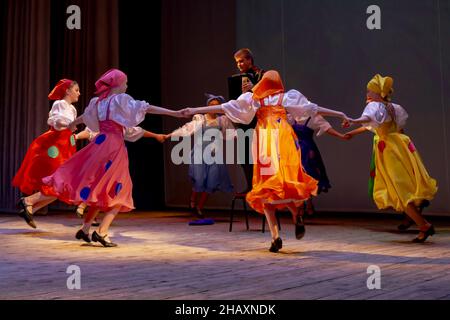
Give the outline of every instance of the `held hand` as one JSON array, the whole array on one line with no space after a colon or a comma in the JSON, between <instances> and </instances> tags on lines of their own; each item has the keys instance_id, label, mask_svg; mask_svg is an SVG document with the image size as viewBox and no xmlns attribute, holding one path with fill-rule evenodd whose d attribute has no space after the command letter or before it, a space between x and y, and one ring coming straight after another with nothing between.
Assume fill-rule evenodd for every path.
<instances>
[{"instance_id":1,"label":"held hand","mask_svg":"<svg viewBox=\"0 0 450 320\"><path fill-rule=\"evenodd\" d=\"M351 139L352 139L353 136L352 135L347 133L348 134L343 135L342 138L343 140L347 141Z\"/></svg>"},{"instance_id":2,"label":"held hand","mask_svg":"<svg viewBox=\"0 0 450 320\"><path fill-rule=\"evenodd\" d=\"M343 128L348 128L353 124L352 121L354 119L352 119L348 117L344 114L343 116L343 120L341 125L342 125Z\"/></svg>"},{"instance_id":3,"label":"held hand","mask_svg":"<svg viewBox=\"0 0 450 320\"><path fill-rule=\"evenodd\" d=\"M180 111L182 115L183 116L181 117L188 118L192 117L195 113L194 108L186 108L182 110L180 110Z\"/></svg>"},{"instance_id":4,"label":"held hand","mask_svg":"<svg viewBox=\"0 0 450 320\"><path fill-rule=\"evenodd\" d=\"M164 143L167 138L167 135L162 134L158 134L156 137L156 140L161 143Z\"/></svg>"}]
</instances>

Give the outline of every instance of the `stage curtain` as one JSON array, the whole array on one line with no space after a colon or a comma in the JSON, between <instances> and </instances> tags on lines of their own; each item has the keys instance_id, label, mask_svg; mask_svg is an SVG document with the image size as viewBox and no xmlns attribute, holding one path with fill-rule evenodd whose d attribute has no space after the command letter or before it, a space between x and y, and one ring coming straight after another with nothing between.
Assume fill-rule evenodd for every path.
<instances>
[{"instance_id":1,"label":"stage curtain","mask_svg":"<svg viewBox=\"0 0 450 320\"><path fill-rule=\"evenodd\" d=\"M94 83L98 76L109 68L118 66L119 50L118 0L79 1L43 0L1 0L1 41L0 110L0 212L14 211L15 203L19 197L19 191L11 186L11 181L19 167L32 140L47 129L46 121L51 104L47 98L50 89L58 79L65 77L77 80L80 84L82 96L76 107L81 114L94 91ZM69 16L66 11L69 5L77 5L81 8L81 30L69 30L66 26L66 21Z\"/></svg>"}]
</instances>

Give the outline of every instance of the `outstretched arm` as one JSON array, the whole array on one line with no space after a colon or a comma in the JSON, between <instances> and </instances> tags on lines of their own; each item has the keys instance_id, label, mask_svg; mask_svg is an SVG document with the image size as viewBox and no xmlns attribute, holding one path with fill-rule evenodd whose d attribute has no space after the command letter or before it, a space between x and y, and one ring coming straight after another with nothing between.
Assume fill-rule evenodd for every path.
<instances>
[{"instance_id":1,"label":"outstretched arm","mask_svg":"<svg viewBox=\"0 0 450 320\"><path fill-rule=\"evenodd\" d=\"M341 139L344 140L348 140L352 137L351 136L345 135L332 128L330 128L325 132L330 135Z\"/></svg>"},{"instance_id":2,"label":"outstretched arm","mask_svg":"<svg viewBox=\"0 0 450 320\"><path fill-rule=\"evenodd\" d=\"M162 134L158 134L145 130L144 129L144 133L143 137L146 138L153 138L157 140L158 142L162 143L167 139L167 135Z\"/></svg>"},{"instance_id":3,"label":"outstretched arm","mask_svg":"<svg viewBox=\"0 0 450 320\"><path fill-rule=\"evenodd\" d=\"M187 117L191 116L195 114L199 114L212 113L223 114L224 112L221 105L217 105L213 106L209 106L194 108L188 108L181 110L183 116Z\"/></svg>"},{"instance_id":4,"label":"outstretched arm","mask_svg":"<svg viewBox=\"0 0 450 320\"><path fill-rule=\"evenodd\" d=\"M371 122L371 119L367 116L361 116L360 118L354 119L350 119L350 122L356 124L363 124Z\"/></svg>"},{"instance_id":5,"label":"outstretched arm","mask_svg":"<svg viewBox=\"0 0 450 320\"><path fill-rule=\"evenodd\" d=\"M180 111L177 111L151 105L150 108L148 108L146 112L152 114L162 115L166 115L176 117L182 117L182 115Z\"/></svg>"},{"instance_id":6,"label":"outstretched arm","mask_svg":"<svg viewBox=\"0 0 450 320\"><path fill-rule=\"evenodd\" d=\"M358 128L346 133L346 137L347 135L352 137L354 136L362 133L368 131L368 129L364 127L359 127L361 128Z\"/></svg>"}]
</instances>

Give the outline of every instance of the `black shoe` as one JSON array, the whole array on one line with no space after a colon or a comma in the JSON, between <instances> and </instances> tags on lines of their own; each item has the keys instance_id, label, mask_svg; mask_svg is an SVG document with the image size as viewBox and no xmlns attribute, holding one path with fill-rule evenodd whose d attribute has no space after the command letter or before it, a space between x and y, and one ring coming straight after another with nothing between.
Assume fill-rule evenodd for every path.
<instances>
[{"instance_id":1,"label":"black shoe","mask_svg":"<svg viewBox=\"0 0 450 320\"><path fill-rule=\"evenodd\" d=\"M19 216L23 218L28 225L35 229L38 228L33 220L32 213L26 209L32 207L31 205L27 205L24 198L21 198L18 203L18 205L21 209L18 213Z\"/></svg>"},{"instance_id":2,"label":"black shoe","mask_svg":"<svg viewBox=\"0 0 450 320\"><path fill-rule=\"evenodd\" d=\"M104 247L117 247L117 244L105 240L106 236L105 234L105 237L100 236L95 230L92 235L92 241L96 242L100 242Z\"/></svg>"},{"instance_id":3,"label":"black shoe","mask_svg":"<svg viewBox=\"0 0 450 320\"><path fill-rule=\"evenodd\" d=\"M295 229L295 235L297 240L299 240L303 238L305 234L305 226L303 221L303 217L300 215L298 215L296 220Z\"/></svg>"},{"instance_id":4,"label":"black shoe","mask_svg":"<svg viewBox=\"0 0 450 320\"><path fill-rule=\"evenodd\" d=\"M414 243L421 243L425 242L428 237L433 235L435 234L435 230L433 225L429 225L431 226L425 231L421 231L424 235L423 237L419 237L420 235L414 239L413 240Z\"/></svg>"},{"instance_id":5,"label":"black shoe","mask_svg":"<svg viewBox=\"0 0 450 320\"><path fill-rule=\"evenodd\" d=\"M271 247L269 249L270 252L277 253L282 247L282 240L279 236L278 238L273 241L272 240Z\"/></svg>"},{"instance_id":6,"label":"black shoe","mask_svg":"<svg viewBox=\"0 0 450 320\"><path fill-rule=\"evenodd\" d=\"M76 234L76 236L75 234L76 239L81 240L82 238L85 242L90 243L91 243L91 239L89 238L89 234L84 233L84 232L81 228Z\"/></svg>"}]
</instances>

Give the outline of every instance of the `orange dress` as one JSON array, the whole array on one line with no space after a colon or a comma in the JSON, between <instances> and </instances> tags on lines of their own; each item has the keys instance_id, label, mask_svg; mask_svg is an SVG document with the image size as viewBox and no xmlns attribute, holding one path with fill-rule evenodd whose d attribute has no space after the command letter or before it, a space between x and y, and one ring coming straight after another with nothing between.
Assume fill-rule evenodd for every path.
<instances>
[{"instance_id":1,"label":"orange dress","mask_svg":"<svg viewBox=\"0 0 450 320\"><path fill-rule=\"evenodd\" d=\"M253 140L253 148L254 170L252 184L253 188L247 195L247 201L254 210L260 213L264 213L264 204L271 204L277 209L285 208L287 204L292 203L299 206L313 195L317 195L318 181L306 174L301 164L301 150L295 133L287 120L287 116L286 109L282 106L283 96L281 93L277 105L273 106L264 105L264 99L260 99L261 106L256 113L258 121L255 130L255 137Z\"/></svg>"}]
</instances>

